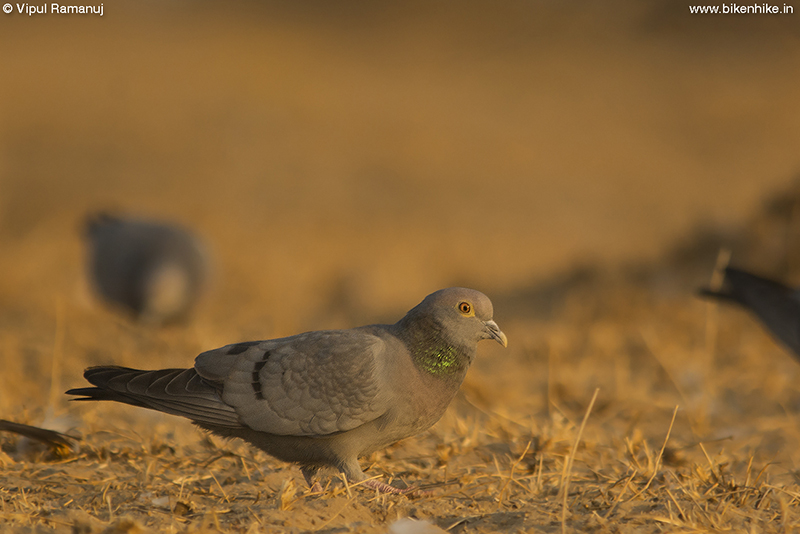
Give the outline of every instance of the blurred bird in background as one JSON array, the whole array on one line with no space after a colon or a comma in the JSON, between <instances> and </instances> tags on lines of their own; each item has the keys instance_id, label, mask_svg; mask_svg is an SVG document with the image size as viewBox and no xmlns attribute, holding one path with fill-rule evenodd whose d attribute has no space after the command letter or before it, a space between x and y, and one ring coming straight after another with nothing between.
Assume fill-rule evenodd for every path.
<instances>
[{"instance_id":1,"label":"blurred bird in background","mask_svg":"<svg viewBox=\"0 0 800 534\"><path fill-rule=\"evenodd\" d=\"M209 260L204 246L199 239L181 227L165 223L99 213L88 216L84 230L88 248L88 270L91 283L100 297L113 306L123 309L140 322L159 325L184 320L197 302L206 285L209 272Z\"/></svg>"},{"instance_id":2,"label":"blurred bird in background","mask_svg":"<svg viewBox=\"0 0 800 534\"><path fill-rule=\"evenodd\" d=\"M739 304L756 315L773 336L794 352L795 357L800 358L800 291L786 286L781 283L755 275L739 269L727 267L722 287L718 290L704 288L699 291L701 295Z\"/></svg>"}]
</instances>

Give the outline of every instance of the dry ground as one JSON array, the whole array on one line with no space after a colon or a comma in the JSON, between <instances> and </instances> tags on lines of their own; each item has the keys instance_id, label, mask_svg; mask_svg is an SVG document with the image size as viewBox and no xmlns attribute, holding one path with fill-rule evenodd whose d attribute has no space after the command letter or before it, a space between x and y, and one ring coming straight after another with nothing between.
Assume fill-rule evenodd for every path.
<instances>
[{"instance_id":1,"label":"dry ground","mask_svg":"<svg viewBox=\"0 0 800 534\"><path fill-rule=\"evenodd\" d=\"M370 474L430 488L432 496L417 498L386 496L347 486L333 475L323 494L310 494L298 471L242 444L209 437L176 418L119 405L71 405L67 410L59 392L80 382L79 368L104 361L143 366L189 364L212 325L202 312L192 325L159 330L133 325L101 308L56 300L55 323L37 330L22 317L8 317L3 327L4 383L0 402L15 419L57 425L82 438L75 450L48 454L9 434L0 435L2 519L13 532L382 532L399 516L425 519L452 532L526 531L660 532L727 531L790 532L800 527L800 487L797 481L800 397L800 365L765 335L748 315L701 302L691 292L706 279L720 245L776 265L783 263L796 278L800 268L784 251L798 245L794 211L800 208L800 198L789 194L748 222L749 230L733 238L709 234L693 238L654 265L637 263L612 270L582 268L532 286L494 295L498 320L512 341L507 352L486 343L459 396L442 421L430 431L363 460ZM785 236L770 243L764 235Z\"/></svg>"},{"instance_id":2,"label":"dry ground","mask_svg":"<svg viewBox=\"0 0 800 534\"><path fill-rule=\"evenodd\" d=\"M800 366L745 314L700 302L692 292L708 281L720 247L730 247L737 263L800 283L798 204L792 176L800 169L800 45L795 17L691 18L674 2L509 2L492 10L480 2L400 4L308 3L143 2L106 5L104 19L0 16L3 81L0 98L0 418L60 427L81 438L76 449L52 455L0 433L0 530L14 532L383 532L398 517L423 518L451 532L695 532L790 532L799 529ZM396 319L434 289L458 283L486 291L510 343L508 350L486 343L451 409L435 428L363 460L369 474L431 487L430 498L378 496L332 477L323 495L309 495L298 471L239 443L210 439L186 422L126 406L68 404L61 392L83 383L82 368L105 363L144 367L189 366L197 352L233 342ZM160 330L139 326L97 304L86 284L78 226L87 210L106 208L179 220L206 238L215 257L215 283L190 322Z\"/></svg>"}]
</instances>

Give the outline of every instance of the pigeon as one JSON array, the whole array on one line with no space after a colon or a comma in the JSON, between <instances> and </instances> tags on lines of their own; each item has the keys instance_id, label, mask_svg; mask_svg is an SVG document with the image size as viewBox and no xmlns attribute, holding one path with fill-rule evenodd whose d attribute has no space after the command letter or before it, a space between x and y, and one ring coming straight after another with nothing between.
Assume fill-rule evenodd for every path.
<instances>
[{"instance_id":1,"label":"pigeon","mask_svg":"<svg viewBox=\"0 0 800 534\"><path fill-rule=\"evenodd\" d=\"M183 228L158 222L119 217L101 213L88 217L85 230L89 252L89 275L97 292L105 300L125 310L136 319L144 323L159 325L184 319L195 304L204 287L208 269L206 252L200 241Z\"/></svg>"},{"instance_id":2,"label":"pigeon","mask_svg":"<svg viewBox=\"0 0 800 534\"><path fill-rule=\"evenodd\" d=\"M748 309L755 314L772 334L800 359L800 291L793 289L773 280L766 279L739 269L726 267L723 286L717 291L706 288L700 290L700 294L725 301L732 301Z\"/></svg>"},{"instance_id":3,"label":"pigeon","mask_svg":"<svg viewBox=\"0 0 800 534\"><path fill-rule=\"evenodd\" d=\"M298 464L310 487L322 490L315 478L321 468L335 468L349 480L384 493L406 493L416 488L399 489L373 478L368 480L358 463L358 458L427 429L439 420L457 392L476 354L478 341L490 338L507 347L507 338L493 319L493 306L488 297L476 290L450 287L431 294L393 325L370 325L347 330L314 331L278 339L237 343L201 353L191 369L168 369L148 371L113 366L89 367L83 375L94 387L71 389L66 394L81 396L75 400L110 400L190 418L195 425L221 436L241 438L279 460Z\"/></svg>"}]
</instances>

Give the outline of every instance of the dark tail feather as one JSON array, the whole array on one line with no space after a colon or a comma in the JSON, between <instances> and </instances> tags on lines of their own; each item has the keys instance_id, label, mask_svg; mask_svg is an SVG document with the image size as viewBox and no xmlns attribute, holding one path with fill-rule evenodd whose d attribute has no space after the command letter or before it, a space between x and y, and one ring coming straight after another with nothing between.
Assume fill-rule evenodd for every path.
<instances>
[{"instance_id":1,"label":"dark tail feather","mask_svg":"<svg viewBox=\"0 0 800 534\"><path fill-rule=\"evenodd\" d=\"M4 420L0 420L0 431L9 431L40 442L44 443L54 449L64 448L69 449L79 439L74 437L51 430Z\"/></svg>"},{"instance_id":2,"label":"dark tail feather","mask_svg":"<svg viewBox=\"0 0 800 534\"><path fill-rule=\"evenodd\" d=\"M234 428L241 427L238 416L232 407L224 403L220 398L216 387L199 376L194 369L169 369L149 371L113 366L87 368L83 376L96 387L89 387L70 389L67 394L81 397L72 400L84 401L91 400L119 402L188 418L197 424Z\"/></svg>"},{"instance_id":3,"label":"dark tail feather","mask_svg":"<svg viewBox=\"0 0 800 534\"><path fill-rule=\"evenodd\" d=\"M718 291L714 291L707 288L700 290L698 294L726 301L732 301L748 309L755 314L772 334L800 357L800 300L794 290L778 282L771 280L737 269L729 267L725 271L725 278L722 288Z\"/></svg>"}]
</instances>

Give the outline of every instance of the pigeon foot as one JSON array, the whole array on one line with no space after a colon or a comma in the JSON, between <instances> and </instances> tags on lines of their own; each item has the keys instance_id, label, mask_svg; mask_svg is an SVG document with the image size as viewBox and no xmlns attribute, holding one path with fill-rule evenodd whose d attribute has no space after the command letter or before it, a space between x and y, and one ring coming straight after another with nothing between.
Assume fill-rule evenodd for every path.
<instances>
[{"instance_id":1,"label":"pigeon foot","mask_svg":"<svg viewBox=\"0 0 800 534\"><path fill-rule=\"evenodd\" d=\"M412 486L402 489L395 487L376 479L369 479L360 484L361 485L375 490L381 493L398 495L417 496L427 496L431 494L431 491L421 490L414 486Z\"/></svg>"}]
</instances>

